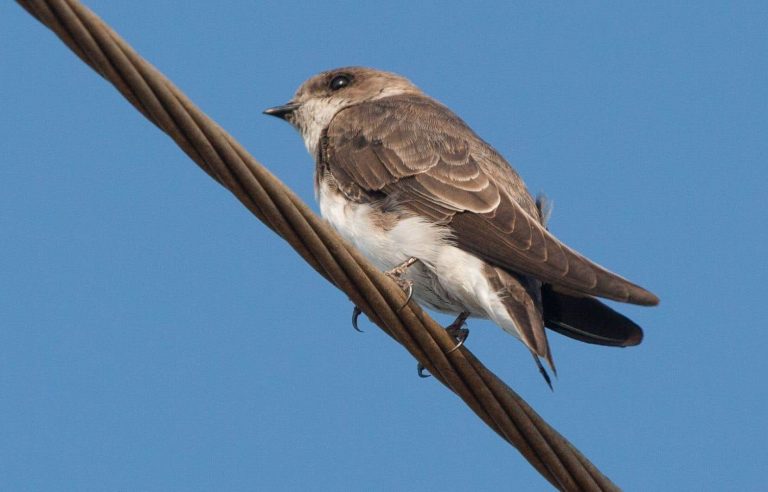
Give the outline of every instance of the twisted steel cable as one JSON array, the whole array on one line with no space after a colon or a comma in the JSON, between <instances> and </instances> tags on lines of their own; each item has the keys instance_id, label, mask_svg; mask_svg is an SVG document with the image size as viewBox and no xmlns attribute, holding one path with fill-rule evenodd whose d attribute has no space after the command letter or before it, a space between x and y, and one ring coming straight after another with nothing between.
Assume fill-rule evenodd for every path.
<instances>
[{"instance_id":1,"label":"twisted steel cable","mask_svg":"<svg viewBox=\"0 0 768 492\"><path fill-rule=\"evenodd\" d=\"M343 292L380 328L402 345L442 383L455 393L490 427L519 451L544 478L561 490L618 490L618 488L565 439L545 422L524 400L492 373L465 347L447 354L456 342L414 302L402 307L406 297L397 284L374 267L356 250L347 244L286 187L227 133L198 108L160 72L142 58L121 38L92 12L76 0L16 0L20 5L57 35L79 57L118 89L122 95L146 117L167 134L210 176L230 191L257 217L292 246L311 266Z\"/></svg>"}]
</instances>

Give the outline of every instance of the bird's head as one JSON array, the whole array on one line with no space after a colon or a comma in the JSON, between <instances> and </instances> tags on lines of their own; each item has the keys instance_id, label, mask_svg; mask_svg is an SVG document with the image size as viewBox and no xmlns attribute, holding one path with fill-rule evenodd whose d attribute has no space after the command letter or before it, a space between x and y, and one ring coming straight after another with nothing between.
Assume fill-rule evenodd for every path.
<instances>
[{"instance_id":1,"label":"bird's head","mask_svg":"<svg viewBox=\"0 0 768 492\"><path fill-rule=\"evenodd\" d=\"M321 134L338 112L347 107L369 101L402 94L422 94L420 90L406 78L393 73L362 67L344 67L323 72L310 78L300 86L291 100L283 105L267 109L263 113L284 119L300 131L310 152L314 153Z\"/></svg>"}]
</instances>

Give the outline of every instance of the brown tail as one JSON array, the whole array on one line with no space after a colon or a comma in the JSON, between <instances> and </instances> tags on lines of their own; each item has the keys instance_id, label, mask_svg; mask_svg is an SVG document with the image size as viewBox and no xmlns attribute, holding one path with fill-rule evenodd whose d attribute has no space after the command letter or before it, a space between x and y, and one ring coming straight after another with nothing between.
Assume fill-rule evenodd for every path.
<instances>
[{"instance_id":1,"label":"brown tail","mask_svg":"<svg viewBox=\"0 0 768 492\"><path fill-rule=\"evenodd\" d=\"M544 328L542 313L541 283L529 277L513 275L500 268L488 266L489 270L489 277L509 316L514 322L521 339L535 357L540 357L545 359L555 375L556 370Z\"/></svg>"}]
</instances>

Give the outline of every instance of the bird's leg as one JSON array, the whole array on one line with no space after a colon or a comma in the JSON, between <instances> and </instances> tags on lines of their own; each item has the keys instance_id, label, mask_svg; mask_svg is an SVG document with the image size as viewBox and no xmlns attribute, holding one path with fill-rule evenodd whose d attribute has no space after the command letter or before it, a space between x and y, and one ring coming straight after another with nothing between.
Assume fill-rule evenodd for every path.
<instances>
[{"instance_id":1,"label":"bird's leg","mask_svg":"<svg viewBox=\"0 0 768 492\"><path fill-rule=\"evenodd\" d=\"M387 275L394 278L395 280L399 280L402 275L404 275L408 268L420 260L417 259L419 258L411 257L399 265L384 273Z\"/></svg>"},{"instance_id":2,"label":"bird's leg","mask_svg":"<svg viewBox=\"0 0 768 492\"><path fill-rule=\"evenodd\" d=\"M413 291L413 283L411 280L403 279L402 277L406 272L409 267L419 261L417 258L411 257L409 259L385 273L385 274L391 278L407 293L407 297L404 303L400 308L401 310L410 301ZM352 325L355 330L359 332L363 332L358 325L358 321L359 317L362 312L356 305L353 310L352 319Z\"/></svg>"}]
</instances>

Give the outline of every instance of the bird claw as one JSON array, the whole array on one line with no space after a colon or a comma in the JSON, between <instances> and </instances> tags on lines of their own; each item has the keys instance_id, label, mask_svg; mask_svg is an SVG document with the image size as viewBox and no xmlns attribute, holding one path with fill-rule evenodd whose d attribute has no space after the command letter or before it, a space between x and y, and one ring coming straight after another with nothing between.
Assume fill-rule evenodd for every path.
<instances>
[{"instance_id":1,"label":"bird claw","mask_svg":"<svg viewBox=\"0 0 768 492\"><path fill-rule=\"evenodd\" d=\"M451 349L446 353L446 355L450 354L460 348L465 342L469 335L469 329L460 327L456 327L450 326L446 330L449 334L455 338L458 339L458 343Z\"/></svg>"},{"instance_id":2,"label":"bird claw","mask_svg":"<svg viewBox=\"0 0 768 492\"><path fill-rule=\"evenodd\" d=\"M413 293L413 281L409 280L402 280L402 279L397 282L406 293L406 298L402 305L398 308L398 312L404 308L410 301L412 297Z\"/></svg>"},{"instance_id":3,"label":"bird claw","mask_svg":"<svg viewBox=\"0 0 768 492\"><path fill-rule=\"evenodd\" d=\"M363 333L364 331L359 328L358 323L358 319L360 315L362 312L359 307L355 306L353 310L352 317L352 325L354 329L358 332Z\"/></svg>"},{"instance_id":4,"label":"bird claw","mask_svg":"<svg viewBox=\"0 0 768 492\"><path fill-rule=\"evenodd\" d=\"M460 348L469 336L469 329L462 327L466 324L465 321L469 316L469 312L462 312L452 324L445 328L447 333L458 340L458 343L451 349L446 352L446 356ZM425 369L422 363L418 363L417 370L419 377L424 378L430 377L430 375L424 373Z\"/></svg>"},{"instance_id":5,"label":"bird claw","mask_svg":"<svg viewBox=\"0 0 768 492\"><path fill-rule=\"evenodd\" d=\"M462 312L451 325L445 328L447 333L458 340L458 344L451 349L445 354L447 355L455 351L461 347L469 336L469 329L464 327L466 319L470 316L468 312Z\"/></svg>"}]
</instances>

